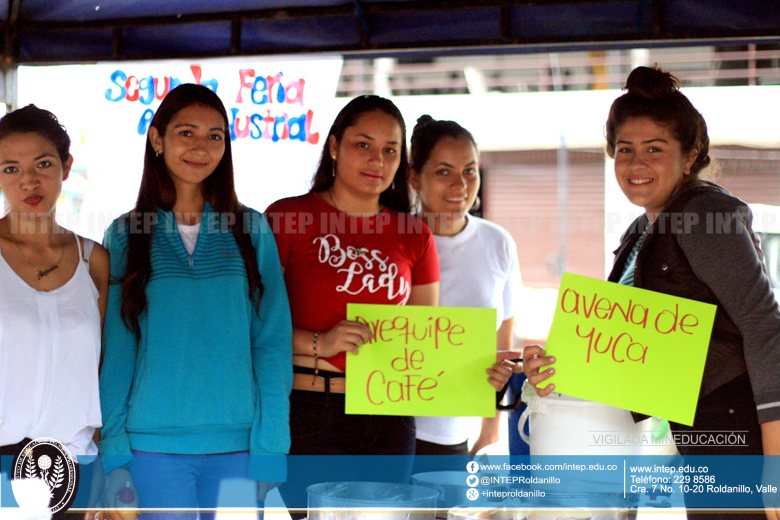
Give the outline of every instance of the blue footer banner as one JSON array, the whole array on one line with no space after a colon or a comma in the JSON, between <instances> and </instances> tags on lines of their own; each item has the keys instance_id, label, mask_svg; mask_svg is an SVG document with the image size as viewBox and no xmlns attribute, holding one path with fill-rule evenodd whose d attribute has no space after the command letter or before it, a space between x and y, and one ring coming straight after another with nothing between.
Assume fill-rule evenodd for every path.
<instances>
[{"instance_id":1,"label":"blue footer banner","mask_svg":"<svg viewBox=\"0 0 780 520\"><path fill-rule=\"evenodd\" d=\"M138 454L134 457L79 460L80 483L91 489L73 489L72 509L106 507L106 501L117 504L104 490L133 490L133 507L160 509L209 509L225 507L263 507L262 497L257 498L258 474L279 474L280 464L286 464L287 479L278 489L286 507L298 510L309 508L363 508L437 510L453 508L490 508L545 509L578 508L621 510L636 508L673 508L754 509L780 506L780 456L485 456L479 458L439 456L308 456L229 458L211 459L212 455L203 456ZM1 457L2 478L0 507L18 507L15 480L38 477L53 493L67 481L68 466L54 454L14 463L14 457ZM211 481L214 488L209 496L192 496L181 491L189 485L184 474Z\"/></svg>"}]
</instances>

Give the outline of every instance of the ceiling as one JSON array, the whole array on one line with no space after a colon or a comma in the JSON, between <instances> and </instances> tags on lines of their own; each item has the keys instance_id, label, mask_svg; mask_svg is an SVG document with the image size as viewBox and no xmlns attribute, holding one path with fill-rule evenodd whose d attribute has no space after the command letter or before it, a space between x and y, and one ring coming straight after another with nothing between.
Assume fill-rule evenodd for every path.
<instances>
[{"instance_id":1,"label":"ceiling","mask_svg":"<svg viewBox=\"0 0 780 520\"><path fill-rule=\"evenodd\" d=\"M603 47L673 45L683 42L780 41L780 0L627 0L619 1L549 0L97 0L0 0L0 18L3 22L4 64L65 63L114 60L281 54L285 53L332 52L349 55L400 55L412 52L465 53L535 52L551 48Z\"/></svg>"}]
</instances>

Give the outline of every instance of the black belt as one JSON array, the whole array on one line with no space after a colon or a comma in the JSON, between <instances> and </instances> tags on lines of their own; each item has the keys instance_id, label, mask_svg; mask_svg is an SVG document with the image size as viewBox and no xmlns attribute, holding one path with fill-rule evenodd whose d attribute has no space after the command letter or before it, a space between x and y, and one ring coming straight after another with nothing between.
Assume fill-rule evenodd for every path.
<instances>
[{"instance_id":1,"label":"black belt","mask_svg":"<svg viewBox=\"0 0 780 520\"><path fill-rule=\"evenodd\" d=\"M329 403L331 391L330 390L330 386L331 380L338 379L345 379L346 375L345 373L319 369L315 371L315 369L311 367L293 365L293 373L312 375L324 379L324 383L325 391L324 390L326 404Z\"/></svg>"},{"instance_id":2,"label":"black belt","mask_svg":"<svg viewBox=\"0 0 780 520\"><path fill-rule=\"evenodd\" d=\"M326 370L319 369L315 371L315 369L310 367L303 366L293 365L293 373L298 373L302 374L315 375L322 378L326 380L326 383L329 383L331 379L343 379L347 376L345 373Z\"/></svg>"}]
</instances>

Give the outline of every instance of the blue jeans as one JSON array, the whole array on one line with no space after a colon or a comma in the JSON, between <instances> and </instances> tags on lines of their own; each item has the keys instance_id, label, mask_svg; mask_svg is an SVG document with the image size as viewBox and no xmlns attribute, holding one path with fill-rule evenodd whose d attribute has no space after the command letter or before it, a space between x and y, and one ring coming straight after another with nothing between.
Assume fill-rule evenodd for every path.
<instances>
[{"instance_id":1,"label":"blue jeans","mask_svg":"<svg viewBox=\"0 0 780 520\"><path fill-rule=\"evenodd\" d=\"M264 504L257 499L255 482L247 478L249 463L249 452L200 455L184 455L141 452L133 450L135 458L130 467L141 508L164 509L213 509L217 507L237 507L262 508ZM143 512L141 520L191 520L197 518L197 512ZM200 511L200 520L212 520L216 514L212 511ZM262 510L257 516L262 519Z\"/></svg>"}]
</instances>

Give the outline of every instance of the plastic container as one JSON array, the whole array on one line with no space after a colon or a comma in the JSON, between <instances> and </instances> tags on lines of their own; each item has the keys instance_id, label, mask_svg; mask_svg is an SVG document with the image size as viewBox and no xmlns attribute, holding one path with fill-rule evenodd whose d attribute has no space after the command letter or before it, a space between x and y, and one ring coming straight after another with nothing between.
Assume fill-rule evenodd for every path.
<instances>
[{"instance_id":1,"label":"plastic container","mask_svg":"<svg viewBox=\"0 0 780 520\"><path fill-rule=\"evenodd\" d=\"M421 486L371 482L330 482L311 485L307 488L308 498L308 520L434 520L438 491Z\"/></svg>"},{"instance_id":2,"label":"plastic container","mask_svg":"<svg viewBox=\"0 0 780 520\"><path fill-rule=\"evenodd\" d=\"M119 493L117 501L117 506L124 509L119 511L118 511L123 520L135 520L141 512L137 508L139 505L134 492L130 486L130 482L127 482L125 488Z\"/></svg>"},{"instance_id":3,"label":"plastic container","mask_svg":"<svg viewBox=\"0 0 780 520\"><path fill-rule=\"evenodd\" d=\"M437 491L439 495L437 502L438 508L436 515L437 518L446 518L448 509L454 506L464 503L467 499L467 491L472 487L468 485L467 480L472 474L464 471L438 471L436 472L427 472L415 474L411 476L412 483L421 486L432 489ZM507 490L507 485L480 485L479 490Z\"/></svg>"},{"instance_id":4,"label":"plastic container","mask_svg":"<svg viewBox=\"0 0 780 520\"><path fill-rule=\"evenodd\" d=\"M663 443L619 443L598 445L599 435L614 434L621 438L650 439L652 435L664 438L668 425L655 417L635 424L629 411L557 393L553 393L544 397L539 397L532 386L527 381L523 388L522 399L528 406L521 416L518 426L519 432L524 441L530 443L530 455L616 455L620 456L641 455L664 455L671 456L677 454L676 446ZM530 437L523 432L524 423L530 419Z\"/></svg>"}]
</instances>

